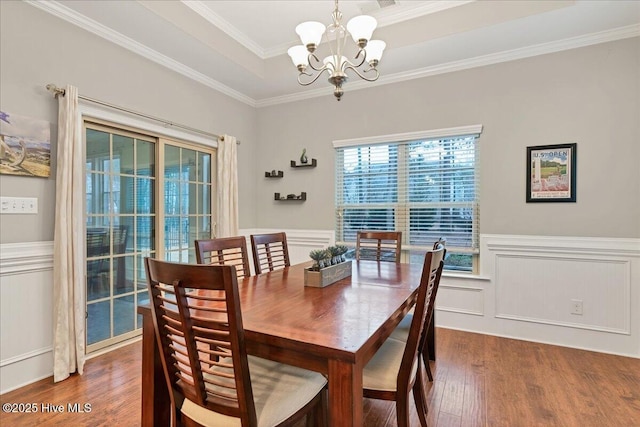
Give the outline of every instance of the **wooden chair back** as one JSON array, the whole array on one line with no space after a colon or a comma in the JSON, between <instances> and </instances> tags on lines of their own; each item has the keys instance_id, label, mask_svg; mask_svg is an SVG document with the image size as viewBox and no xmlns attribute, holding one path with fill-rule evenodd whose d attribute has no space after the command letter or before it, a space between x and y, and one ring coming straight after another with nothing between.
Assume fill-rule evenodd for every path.
<instances>
[{"instance_id":1,"label":"wooden chair back","mask_svg":"<svg viewBox=\"0 0 640 427\"><path fill-rule=\"evenodd\" d=\"M161 359L171 396L173 425L177 425L176 419L185 398L210 410L239 418L242 425L257 426L256 413L250 380L238 291L235 267L226 265L220 266L170 263L146 257L145 263L152 308L152 314L157 340L161 346Z\"/></svg>"},{"instance_id":2,"label":"wooden chair back","mask_svg":"<svg viewBox=\"0 0 640 427\"><path fill-rule=\"evenodd\" d=\"M390 339L385 342L374 357L365 368L363 396L376 399L391 400L396 402L396 410L397 426L402 427L409 427L410 421L409 407L410 395L412 390L421 426L426 427L427 402L423 386L421 360L419 353L422 337L432 315L436 296L443 267L444 248L440 247L426 253L416 302L406 342ZM394 383L392 373L398 376ZM374 361L380 355L382 360ZM372 362L373 366L369 367Z\"/></svg>"},{"instance_id":3,"label":"wooden chair back","mask_svg":"<svg viewBox=\"0 0 640 427\"><path fill-rule=\"evenodd\" d=\"M232 265L236 267L238 280L250 276L250 266L248 256L246 240L242 235L237 237L219 238L214 239L196 240L195 243L197 264L222 265Z\"/></svg>"},{"instance_id":4,"label":"wooden chair back","mask_svg":"<svg viewBox=\"0 0 640 427\"><path fill-rule=\"evenodd\" d=\"M399 263L401 258L402 232L398 231L357 231L356 254L356 260L366 260L387 261Z\"/></svg>"},{"instance_id":5,"label":"wooden chair back","mask_svg":"<svg viewBox=\"0 0 640 427\"><path fill-rule=\"evenodd\" d=\"M434 243L433 248L433 250L438 250L436 249L442 248L444 249L443 260L443 262L446 257L446 239L440 238Z\"/></svg>"},{"instance_id":6,"label":"wooden chair back","mask_svg":"<svg viewBox=\"0 0 640 427\"><path fill-rule=\"evenodd\" d=\"M444 251L444 247L440 247L426 253L417 300L402 361L402 365L399 376L399 384L410 384L412 368L418 361L418 357L420 348L427 330L433 317L433 313L436 297L443 268ZM398 388L398 390L408 390L412 387L406 388Z\"/></svg>"},{"instance_id":7,"label":"wooden chair back","mask_svg":"<svg viewBox=\"0 0 640 427\"><path fill-rule=\"evenodd\" d=\"M278 233L262 234L250 235L251 241L255 272L259 274L266 271L271 271L290 266L290 262L286 235L283 231Z\"/></svg>"}]
</instances>

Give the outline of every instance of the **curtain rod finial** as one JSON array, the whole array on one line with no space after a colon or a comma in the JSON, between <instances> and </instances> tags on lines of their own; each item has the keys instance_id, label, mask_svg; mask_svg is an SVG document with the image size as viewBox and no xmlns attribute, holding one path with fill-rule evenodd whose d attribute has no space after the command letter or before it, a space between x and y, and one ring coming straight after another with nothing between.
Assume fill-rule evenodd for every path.
<instances>
[{"instance_id":1,"label":"curtain rod finial","mask_svg":"<svg viewBox=\"0 0 640 427\"><path fill-rule=\"evenodd\" d=\"M50 92L56 97L59 95L65 96L65 90L57 87L55 84L51 84L51 83L46 85L46 89Z\"/></svg>"}]
</instances>

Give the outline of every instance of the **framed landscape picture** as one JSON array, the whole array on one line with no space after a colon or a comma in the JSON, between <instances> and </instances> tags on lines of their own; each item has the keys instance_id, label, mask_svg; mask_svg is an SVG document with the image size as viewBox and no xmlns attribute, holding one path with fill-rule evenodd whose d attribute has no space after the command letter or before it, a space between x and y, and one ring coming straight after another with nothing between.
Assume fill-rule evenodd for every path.
<instances>
[{"instance_id":1,"label":"framed landscape picture","mask_svg":"<svg viewBox=\"0 0 640 427\"><path fill-rule=\"evenodd\" d=\"M36 177L50 177L50 157L51 153L50 136L50 123L47 121L0 111L0 174L5 174Z\"/></svg>"},{"instance_id":2,"label":"framed landscape picture","mask_svg":"<svg viewBox=\"0 0 640 427\"><path fill-rule=\"evenodd\" d=\"M527 159L526 202L576 202L576 157L577 143L527 147Z\"/></svg>"}]
</instances>

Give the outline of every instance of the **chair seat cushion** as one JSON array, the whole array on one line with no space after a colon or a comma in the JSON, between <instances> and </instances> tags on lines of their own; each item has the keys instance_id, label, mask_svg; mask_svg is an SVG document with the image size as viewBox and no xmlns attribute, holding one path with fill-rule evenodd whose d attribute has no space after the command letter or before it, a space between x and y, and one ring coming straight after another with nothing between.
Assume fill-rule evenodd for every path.
<instances>
[{"instance_id":1,"label":"chair seat cushion","mask_svg":"<svg viewBox=\"0 0 640 427\"><path fill-rule=\"evenodd\" d=\"M405 342L407 341L411 324L413 319L413 313L408 313L402 320L395 329L390 336L392 338Z\"/></svg>"},{"instance_id":2,"label":"chair seat cushion","mask_svg":"<svg viewBox=\"0 0 640 427\"><path fill-rule=\"evenodd\" d=\"M363 373L363 389L395 392L397 388L397 380L406 344L402 341L392 338L388 338L365 367ZM415 377L418 365L414 361L412 370L411 379Z\"/></svg>"},{"instance_id":3,"label":"chair seat cushion","mask_svg":"<svg viewBox=\"0 0 640 427\"><path fill-rule=\"evenodd\" d=\"M327 382L322 374L248 355L249 368L256 412L259 427L271 427L277 425L291 416L312 400L325 386ZM205 426L216 427L240 427L241 423L239 418L232 417L217 413L202 407L186 398L181 409L182 413L197 422Z\"/></svg>"}]
</instances>

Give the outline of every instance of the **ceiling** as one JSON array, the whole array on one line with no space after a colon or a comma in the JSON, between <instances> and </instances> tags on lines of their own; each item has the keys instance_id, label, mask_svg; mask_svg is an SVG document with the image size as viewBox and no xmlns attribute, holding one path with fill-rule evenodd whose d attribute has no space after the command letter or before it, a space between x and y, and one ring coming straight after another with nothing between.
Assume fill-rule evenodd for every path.
<instances>
[{"instance_id":1,"label":"ceiling","mask_svg":"<svg viewBox=\"0 0 640 427\"><path fill-rule=\"evenodd\" d=\"M305 88L297 83L297 71L286 53L287 48L300 43L294 27L303 21L314 20L329 25L334 5L334 0L270 1L266 0L118 1L64 0L52 1L26 0L30 4L197 81L253 106L259 107L318 96L332 96L332 88L323 78ZM354 75L344 86L346 96L352 90L512 60L640 35L640 1L493 1L342 0L339 4L345 23L352 17L364 13L374 16L379 22L373 37L387 42L387 47L378 68L382 77L375 83L364 82Z\"/></svg>"}]
</instances>

